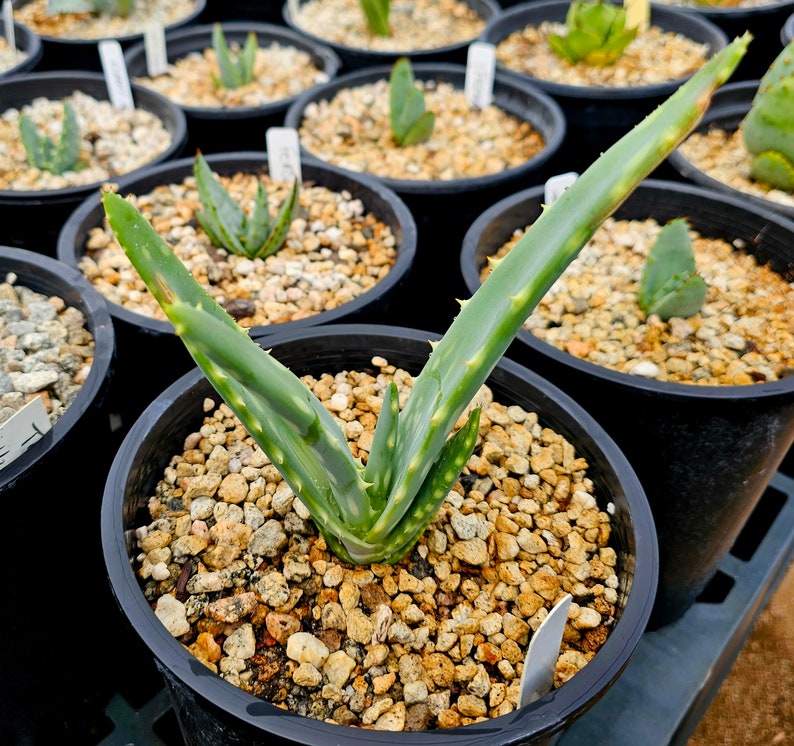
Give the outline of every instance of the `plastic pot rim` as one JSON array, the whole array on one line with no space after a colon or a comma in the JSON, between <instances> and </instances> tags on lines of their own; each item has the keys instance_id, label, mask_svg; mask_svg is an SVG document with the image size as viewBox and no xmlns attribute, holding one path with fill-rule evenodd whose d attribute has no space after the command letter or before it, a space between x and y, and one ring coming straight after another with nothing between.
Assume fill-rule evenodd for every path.
<instances>
[{"instance_id":1,"label":"plastic pot rim","mask_svg":"<svg viewBox=\"0 0 794 746\"><path fill-rule=\"evenodd\" d=\"M158 116L171 134L172 141L168 148L151 161L119 177L111 177L87 184L49 190L0 190L0 202L5 204L44 205L61 202L72 202L100 189L104 183L139 174L143 170L172 158L181 151L187 139L187 124L185 115L179 108L160 94L131 82L131 88L136 107L146 110ZM101 73L86 71L59 71L55 72L33 72L0 79L0 92L7 85L23 85L31 88L31 95L23 104L11 105L16 108L31 102L35 98L41 96L48 97L48 92L38 93L37 83L73 84L73 90L89 90L89 95L100 100L109 100L105 78Z\"/></svg>"},{"instance_id":2,"label":"plastic pot rim","mask_svg":"<svg viewBox=\"0 0 794 746\"><path fill-rule=\"evenodd\" d=\"M617 371L576 357L537 337L525 329L521 329L516 338L531 348L563 365L619 386L664 398L697 400L703 398L728 400L741 399L761 399L794 393L794 376L776 381L762 382L746 385L698 385L656 380ZM540 205L543 199L544 186L536 186L521 191L499 201L488 208L473 221L463 240L461 255L461 272L469 292L473 293L480 284L474 265L477 245L475 240L494 219L509 207L528 201ZM699 186L658 179L645 179L625 202L630 202L633 195L646 191L659 190L666 192L676 191L691 196L692 200L708 200L725 204L738 213L753 213L763 221L775 223L791 233L794 241L794 222L769 210L754 206L748 207L747 203L725 193Z\"/></svg>"},{"instance_id":3,"label":"plastic pot rim","mask_svg":"<svg viewBox=\"0 0 794 746\"><path fill-rule=\"evenodd\" d=\"M443 180L399 179L345 169L349 173L366 173L399 194L428 195L446 195L473 192L503 184L540 169L560 150L567 131L567 123L561 107L550 95L530 83L516 80L497 70L494 79L494 105L516 117L528 122L540 133L543 129L537 122L536 112L545 112L551 120L550 133L544 133L545 147L536 155L515 167L484 176ZM299 130L305 109L311 103L331 97L340 89L368 84L380 80L388 80L392 65L379 65L346 72L300 96L288 107L283 125ZM440 78L460 89L464 87L466 67L460 64L439 62L419 62L412 65L416 80L430 80ZM502 94L509 95L517 92L535 107L534 111L519 113L499 104ZM306 161L326 162L300 144L302 156Z\"/></svg>"},{"instance_id":4,"label":"plastic pot rim","mask_svg":"<svg viewBox=\"0 0 794 746\"><path fill-rule=\"evenodd\" d=\"M666 82L632 87L582 86L558 83L509 69L497 61L497 70L516 78L532 83L559 100L570 99L591 100L595 102L616 102L657 97L667 97L677 90L694 73ZM698 14L682 12L677 6L651 4L651 22L665 29L672 22L679 22L699 31L706 37L711 37L715 43L710 51L711 56L729 43L728 35L714 23ZM528 14L534 17L544 9L568 9L568 0L532 0L510 7L491 19L478 40L498 45L508 34L497 35L495 30L512 21L518 21L515 30L532 24L531 20L524 23L520 20Z\"/></svg>"},{"instance_id":5,"label":"plastic pot rim","mask_svg":"<svg viewBox=\"0 0 794 746\"><path fill-rule=\"evenodd\" d=\"M358 182L363 188L391 206L403 235L395 263L385 277L371 288L352 300L333 309L325 310L307 317L274 324L250 327L251 336L270 334L285 324L294 329L335 322L365 306L378 294L390 291L410 270L416 255L418 236L418 229L412 214L403 200L390 189L365 175L353 174L323 162L310 161L302 163L303 181L316 181L319 186L325 186L317 177L323 173ZM79 204L64 224L57 240L56 253L59 259L70 266L77 266L78 258L76 236L87 220L95 214L100 218L92 226L101 224L104 214L98 196L90 196ZM181 180L192 172L194 158L190 156L161 163L146 169L145 173L131 174L117 180L118 193L123 195L129 192L142 177L149 181L162 175L161 183L166 184L176 179ZM130 310L110 300L106 300L111 316L131 326L156 335L175 336L174 328L170 321L152 318ZM267 167L268 161L267 153L263 151L234 151L206 155L205 159L210 166L227 161L238 161L243 169L246 165L254 172ZM147 192L155 187L146 187Z\"/></svg>"},{"instance_id":6,"label":"plastic pot rim","mask_svg":"<svg viewBox=\"0 0 794 746\"><path fill-rule=\"evenodd\" d=\"M219 23L227 37L238 35L242 36L252 31L257 34L261 46L262 42L279 42L293 46L313 57L316 62L322 62L321 70L332 80L342 67L342 61L332 48L300 35L288 28L263 22L223 21ZM285 110L300 94L296 94L291 96L257 106L207 107L175 103L180 108L191 118L210 120L220 120L252 118L275 114ZM196 38L196 47L173 56L169 54L169 61L181 58L192 52L199 52L206 48L211 48L211 39L214 23L198 25L184 26L166 32L166 44L182 42ZM129 47L123 54L127 67L141 59L145 60L145 43L141 41ZM206 34L206 43L201 41Z\"/></svg>"},{"instance_id":7,"label":"plastic pot rim","mask_svg":"<svg viewBox=\"0 0 794 746\"><path fill-rule=\"evenodd\" d=\"M643 589L643 597L630 593L616 625L594 659L566 684L521 710L487 721L453 729L410 732L411 744L493 745L495 735L505 736L499 743L524 743L523 738L556 732L543 729L559 721L580 715L599 698L626 666L640 640L650 614L656 590L656 569L659 561L651 510L638 479L625 457L601 426L563 391L528 369L504 357L492 375L509 374L533 385L557 412L573 413L578 424L597 446L623 485L635 538L632 588ZM140 441L178 398L196 393L194 386L210 386L196 368L173 383L139 417L126 436L110 468L102 501L101 528L103 551L113 592L127 620L161 663L196 694L211 704L223 700L225 710L232 710L234 717L269 734L291 739L290 743L329 746L343 741L359 744L396 744L404 742L406 734L351 728L308 718L280 708L243 691L214 674L188 652L156 618L135 577L123 535L123 502L113 495ZM335 324L268 337L268 345L275 347L282 342L299 342L307 337L338 336L348 339L367 334L423 342L438 338L439 334L396 326L365 324ZM293 730L292 723L300 723L301 737Z\"/></svg>"},{"instance_id":8,"label":"plastic pot rim","mask_svg":"<svg viewBox=\"0 0 794 746\"><path fill-rule=\"evenodd\" d=\"M292 15L289 1L282 6L282 16L288 27L319 43L327 45L345 55L370 60L367 66L376 65L392 62L399 57L411 57L437 56L441 58L445 55L457 50L464 49L477 39L472 39L442 46L415 50L394 50L390 51L374 50L358 47L354 47L338 42L332 42L297 25ZM502 12L500 7L495 0L478 0L478 3L488 10L488 14L483 17L486 21ZM472 3L465 0L460 0L471 6Z\"/></svg>"},{"instance_id":9,"label":"plastic pot rim","mask_svg":"<svg viewBox=\"0 0 794 746\"><path fill-rule=\"evenodd\" d=\"M64 299L69 306L76 306L85 316L85 326L94 337L95 355L89 374L72 403L68 406L46 434L19 456L0 470L0 492L9 489L62 441L102 393L110 375L115 352L115 335L111 318L104 300L95 288L81 273L53 258L25 249L0 245L0 267L3 279L8 271L18 276L14 286L22 286L46 295L56 295ZM64 289L75 291L82 302L78 304L66 297Z\"/></svg>"}]
</instances>

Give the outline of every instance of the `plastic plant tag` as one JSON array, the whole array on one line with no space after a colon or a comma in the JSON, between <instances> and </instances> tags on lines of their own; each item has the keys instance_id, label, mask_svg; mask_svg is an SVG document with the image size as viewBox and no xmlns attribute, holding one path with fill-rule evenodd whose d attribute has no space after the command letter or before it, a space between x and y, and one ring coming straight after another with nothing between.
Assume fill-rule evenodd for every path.
<instances>
[{"instance_id":1,"label":"plastic plant tag","mask_svg":"<svg viewBox=\"0 0 794 746\"><path fill-rule=\"evenodd\" d=\"M567 594L558 601L534 633L529 644L519 688L519 707L523 707L542 697L552 689L555 669L572 598L571 594Z\"/></svg>"},{"instance_id":2,"label":"plastic plant tag","mask_svg":"<svg viewBox=\"0 0 794 746\"><path fill-rule=\"evenodd\" d=\"M579 175L577 172L567 172L562 174L551 177L545 182L544 189L544 204L549 205L553 203L565 190L575 182Z\"/></svg>"},{"instance_id":3,"label":"plastic plant tag","mask_svg":"<svg viewBox=\"0 0 794 746\"><path fill-rule=\"evenodd\" d=\"M108 90L110 100L113 106L118 109L134 109L134 103L130 83L121 46L117 40L106 39L98 43L99 53L103 71Z\"/></svg>"},{"instance_id":4,"label":"plastic plant tag","mask_svg":"<svg viewBox=\"0 0 794 746\"><path fill-rule=\"evenodd\" d=\"M10 418L0 425L0 469L13 461L51 429L51 424L41 397L37 396L17 412Z\"/></svg>"},{"instance_id":5,"label":"plastic plant tag","mask_svg":"<svg viewBox=\"0 0 794 746\"><path fill-rule=\"evenodd\" d=\"M150 77L155 77L161 75L166 72L168 66L165 35L163 25L155 21L151 21L146 26L144 30L144 43L147 72Z\"/></svg>"},{"instance_id":6,"label":"plastic plant tag","mask_svg":"<svg viewBox=\"0 0 794 746\"><path fill-rule=\"evenodd\" d=\"M12 54L16 52L15 30L13 22L13 8L11 0L3 0L2 11L2 17L4 25L6 41Z\"/></svg>"},{"instance_id":7,"label":"plastic plant tag","mask_svg":"<svg viewBox=\"0 0 794 746\"><path fill-rule=\"evenodd\" d=\"M638 32L644 32L650 27L650 5L649 0L624 0L624 7L626 11L626 18L625 25L627 29L633 28L637 28Z\"/></svg>"},{"instance_id":8,"label":"plastic plant tag","mask_svg":"<svg viewBox=\"0 0 794 746\"><path fill-rule=\"evenodd\" d=\"M294 21L297 17L298 13L300 9L300 0L288 0L287 4L290 16Z\"/></svg>"},{"instance_id":9,"label":"plastic plant tag","mask_svg":"<svg viewBox=\"0 0 794 746\"><path fill-rule=\"evenodd\" d=\"M472 108L485 109L493 100L493 88L496 60L494 44L480 42L473 42L468 48L464 90L467 99Z\"/></svg>"},{"instance_id":10,"label":"plastic plant tag","mask_svg":"<svg viewBox=\"0 0 794 746\"><path fill-rule=\"evenodd\" d=\"M291 183L297 178L301 182L302 178L299 139L297 129L288 127L270 127L266 133L266 148L268 156L269 172L270 178L276 181Z\"/></svg>"}]
</instances>

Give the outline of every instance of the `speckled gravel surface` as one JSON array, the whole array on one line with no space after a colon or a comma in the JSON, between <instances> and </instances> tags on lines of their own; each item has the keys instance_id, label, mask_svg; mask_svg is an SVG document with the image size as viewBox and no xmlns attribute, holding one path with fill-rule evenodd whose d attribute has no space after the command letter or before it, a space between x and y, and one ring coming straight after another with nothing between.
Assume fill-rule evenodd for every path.
<instances>
[{"instance_id":1,"label":"speckled gravel surface","mask_svg":"<svg viewBox=\"0 0 794 746\"><path fill-rule=\"evenodd\" d=\"M201 205L192 175L180 183L164 185L133 198L139 209L216 301L246 327L267 325L304 318L339 306L364 294L387 275L395 263L398 247L391 229L348 192L337 192L305 182L301 189L299 205L284 247L266 259L249 259L214 247L194 217ZM91 229L79 268L107 300L148 318L166 318L116 241L107 225ZM258 178L256 174L238 173L232 178L223 176L219 179L243 208L250 211ZM259 176L267 191L272 215L277 213L291 186Z\"/></svg>"},{"instance_id":2,"label":"speckled gravel surface","mask_svg":"<svg viewBox=\"0 0 794 746\"><path fill-rule=\"evenodd\" d=\"M13 273L6 273L0 284L0 424L7 420L35 397L41 397L51 423L55 423L74 400L88 377L94 357L94 338L87 328L84 314L58 297L44 295L29 288Z\"/></svg>"},{"instance_id":3,"label":"speckled gravel surface","mask_svg":"<svg viewBox=\"0 0 794 746\"><path fill-rule=\"evenodd\" d=\"M172 136L163 123L156 115L143 109L117 109L107 100L98 100L76 89L72 94L61 99L37 98L19 109L13 108L5 109L0 116L0 190L19 191L53 190L98 183L125 174L150 162L171 146ZM29 166L19 131L19 113L30 115L39 132L58 142L61 133L64 101L68 101L74 108L81 134L79 168L58 175Z\"/></svg>"},{"instance_id":4,"label":"speckled gravel surface","mask_svg":"<svg viewBox=\"0 0 794 746\"><path fill-rule=\"evenodd\" d=\"M777 203L794 209L794 194L773 188L750 178L750 172L752 157L744 145L741 128L731 131L713 127L706 132L694 132L678 147L678 153L705 174L734 189L768 200L773 210Z\"/></svg>"},{"instance_id":5,"label":"speckled gravel surface","mask_svg":"<svg viewBox=\"0 0 794 746\"><path fill-rule=\"evenodd\" d=\"M574 597L555 674L555 686L561 686L592 659L614 625L618 595L617 554L610 544L611 518L598 504L585 462L573 446L521 408L494 403L486 387L477 397L483 404L479 442L462 476L411 554L396 565L349 566L332 557L304 507L226 407L205 400L202 429L186 437L184 452L175 454L149 502L152 523L137 530L141 549L134 564L146 594L162 623L196 657L228 681L274 704L310 717L375 730L420 730L464 725L515 711L528 640L557 600L567 591ZM305 379L342 425L354 452L365 460L386 382L393 378L404 397L413 379L376 357L377 375L354 372Z\"/></svg>"},{"instance_id":6,"label":"speckled gravel surface","mask_svg":"<svg viewBox=\"0 0 794 746\"><path fill-rule=\"evenodd\" d=\"M21 64L27 57L26 52L18 47L12 49L4 35L0 35L0 73L6 72L17 65Z\"/></svg>"},{"instance_id":7,"label":"speckled gravel surface","mask_svg":"<svg viewBox=\"0 0 794 746\"><path fill-rule=\"evenodd\" d=\"M701 67L708 57L708 46L689 39L681 34L665 31L653 25L646 32L637 35L614 65L599 67L582 63L572 64L558 57L549 47L548 38L551 33L566 35L565 25L560 23L543 23L537 26L527 26L510 34L496 44L497 61L509 69L544 81L573 86L624 87L639 87L659 84L686 77Z\"/></svg>"},{"instance_id":8,"label":"speckled gravel surface","mask_svg":"<svg viewBox=\"0 0 794 746\"><path fill-rule=\"evenodd\" d=\"M370 30L358 0L310 0L302 3L294 21L296 25L311 34L330 42L354 48L379 52L407 52L434 49L473 41L483 30L486 22L469 5L459 0L392 0L390 7L390 22L391 34L387 37L376 35Z\"/></svg>"},{"instance_id":9,"label":"speckled gravel surface","mask_svg":"<svg viewBox=\"0 0 794 746\"><path fill-rule=\"evenodd\" d=\"M498 173L522 165L542 151L544 144L541 134L533 129L530 123L506 112L493 104L481 110L470 107L463 90L444 82L416 80L416 85L425 91L427 110L432 111L436 118L432 135L428 141L403 147L396 145L390 130L388 80L384 79L373 83L343 88L331 98L312 102L305 107L298 129L302 146L316 157L345 169L387 178L432 181L470 178Z\"/></svg>"},{"instance_id":10,"label":"speckled gravel surface","mask_svg":"<svg viewBox=\"0 0 794 746\"><path fill-rule=\"evenodd\" d=\"M195 0L136 0L133 9L126 18L115 16L86 13L48 14L47 9L48 0L31 0L15 9L14 18L35 32L44 36L68 39L99 39L142 34L150 21L157 21L164 27L178 23L185 19L195 11L197 6Z\"/></svg>"},{"instance_id":11,"label":"speckled gravel surface","mask_svg":"<svg viewBox=\"0 0 794 746\"><path fill-rule=\"evenodd\" d=\"M777 380L794 374L794 285L726 241L704 238L691 231L697 269L709 287L702 311L686 319L674 318L664 323L657 315L646 319L636 300L638 284L650 245L662 227L654 221L617 221L610 217L547 293L524 326L542 340L581 359L628 374L665 381L706 385L740 385ZM508 250L520 238L521 232L498 253Z\"/></svg>"},{"instance_id":12,"label":"speckled gravel surface","mask_svg":"<svg viewBox=\"0 0 794 746\"><path fill-rule=\"evenodd\" d=\"M134 78L134 82L156 91L178 105L205 108L216 108L259 107L294 97L312 87L328 80L329 76L315 65L310 54L293 46L275 42L260 41L254 65L254 81L234 89L214 85L214 78L219 77L216 55L212 47L191 53L168 65L166 72L155 77L142 76ZM239 45L231 44L232 51L239 51Z\"/></svg>"}]
</instances>

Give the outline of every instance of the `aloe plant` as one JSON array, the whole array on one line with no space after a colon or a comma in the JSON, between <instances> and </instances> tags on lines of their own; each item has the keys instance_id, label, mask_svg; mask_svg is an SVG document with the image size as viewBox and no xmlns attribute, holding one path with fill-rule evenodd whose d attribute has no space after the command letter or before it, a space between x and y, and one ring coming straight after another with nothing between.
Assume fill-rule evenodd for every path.
<instances>
[{"instance_id":1,"label":"aloe plant","mask_svg":"<svg viewBox=\"0 0 794 746\"><path fill-rule=\"evenodd\" d=\"M390 36L389 12L390 10L390 0L359 0L361 7L371 31L375 34L381 36Z\"/></svg>"},{"instance_id":2,"label":"aloe plant","mask_svg":"<svg viewBox=\"0 0 794 746\"><path fill-rule=\"evenodd\" d=\"M762 78L750 109L743 121L742 134L746 148L753 156L750 173L751 178L783 190L794 192L794 39L778 55Z\"/></svg>"},{"instance_id":3,"label":"aloe plant","mask_svg":"<svg viewBox=\"0 0 794 746\"><path fill-rule=\"evenodd\" d=\"M389 85L390 105L390 124L394 141L402 147L427 140L431 136L435 122L435 115L426 109L424 92L416 86L413 70L409 58L403 57L397 60L391 69Z\"/></svg>"},{"instance_id":4,"label":"aloe plant","mask_svg":"<svg viewBox=\"0 0 794 746\"><path fill-rule=\"evenodd\" d=\"M214 84L218 87L234 89L249 83L254 80L254 66L258 45L257 38L254 32L249 33L239 54L234 55L228 44L220 24L214 24L212 31L212 47L215 52L220 76L213 76Z\"/></svg>"},{"instance_id":5,"label":"aloe plant","mask_svg":"<svg viewBox=\"0 0 794 746\"><path fill-rule=\"evenodd\" d=\"M68 13L89 13L110 15L126 17L130 14L134 6L134 0L48 0L47 13L53 15Z\"/></svg>"},{"instance_id":6,"label":"aloe plant","mask_svg":"<svg viewBox=\"0 0 794 746\"><path fill-rule=\"evenodd\" d=\"M195 213L195 217L214 245L234 253L252 258L263 258L276 252L284 245L299 199L299 182L296 178L291 190L274 221L271 218L267 193L261 182L258 183L252 212L249 218L214 174L200 151L194 162L194 174L202 210Z\"/></svg>"},{"instance_id":7,"label":"aloe plant","mask_svg":"<svg viewBox=\"0 0 794 746\"><path fill-rule=\"evenodd\" d=\"M698 123L715 88L727 80L744 54L751 37L747 33L718 53L667 101L608 150L544 211L507 256L501 259L471 298L461 302L461 310L431 353L401 410L395 384L387 388L366 465L353 458L345 437L333 417L302 381L263 349L214 302L135 207L118 193L106 192L101 200L113 232L202 371L306 506L332 551L344 561L360 564L397 561L409 551L434 516L472 452L478 434L479 408L473 407L464 425L451 437L450 433L537 303L602 222Z\"/></svg>"},{"instance_id":8,"label":"aloe plant","mask_svg":"<svg viewBox=\"0 0 794 746\"><path fill-rule=\"evenodd\" d=\"M80 147L80 132L76 114L74 109L68 101L63 101L63 120L60 138L55 143L47 134L40 134L31 118L23 113L19 118L19 126L20 136L25 150L28 163L33 167L56 174L60 174L66 171L74 170L78 164Z\"/></svg>"},{"instance_id":9,"label":"aloe plant","mask_svg":"<svg viewBox=\"0 0 794 746\"><path fill-rule=\"evenodd\" d=\"M550 34L548 41L555 54L573 64L581 62L595 66L606 66L614 64L637 35L637 28L626 28L626 10L623 6L598 0L594 2L581 2L574 0L568 8L565 24L567 28L565 34Z\"/></svg>"},{"instance_id":10,"label":"aloe plant","mask_svg":"<svg viewBox=\"0 0 794 746\"><path fill-rule=\"evenodd\" d=\"M674 316L685 318L696 314L703 305L707 291L706 282L697 272L688 223L683 217L667 222L651 247L642 274L638 296L639 305L646 315L656 314L666 321Z\"/></svg>"}]
</instances>

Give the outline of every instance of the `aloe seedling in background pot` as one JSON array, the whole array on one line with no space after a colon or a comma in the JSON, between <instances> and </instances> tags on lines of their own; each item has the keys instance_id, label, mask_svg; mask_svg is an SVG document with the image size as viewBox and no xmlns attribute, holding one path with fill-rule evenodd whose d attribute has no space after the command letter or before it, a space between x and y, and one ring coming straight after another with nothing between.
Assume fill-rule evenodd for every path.
<instances>
[{"instance_id":1,"label":"aloe seedling in background pot","mask_svg":"<svg viewBox=\"0 0 794 746\"><path fill-rule=\"evenodd\" d=\"M697 272L688 223L681 217L666 224L650 249L641 278L638 297L638 302L646 317L654 313L664 320L676 317L686 318L698 312L702 306L707 292L706 282Z\"/></svg>"},{"instance_id":2,"label":"aloe seedling in background pot","mask_svg":"<svg viewBox=\"0 0 794 746\"><path fill-rule=\"evenodd\" d=\"M296 179L274 222L271 218L267 193L261 182L258 182L252 214L248 217L213 173L202 154L198 152L194 165L194 174L202 208L195 216L197 220L215 246L249 258L264 258L278 251L284 244L297 207L299 196L299 181Z\"/></svg>"},{"instance_id":3,"label":"aloe seedling in background pot","mask_svg":"<svg viewBox=\"0 0 794 746\"><path fill-rule=\"evenodd\" d=\"M548 41L555 54L573 64L581 62L590 65L604 66L614 64L637 35L638 28L626 28L626 8L609 2L579 2L575 0L569 7L566 17L566 34L550 34Z\"/></svg>"},{"instance_id":4,"label":"aloe seedling in background pot","mask_svg":"<svg viewBox=\"0 0 794 746\"><path fill-rule=\"evenodd\" d=\"M76 114L74 109L68 101L64 101L61 134L56 143L46 134L40 134L31 118L23 113L19 118L19 131L29 165L35 168L57 174L76 169L79 162L80 144L80 132Z\"/></svg>"},{"instance_id":5,"label":"aloe seedling in background pot","mask_svg":"<svg viewBox=\"0 0 794 746\"><path fill-rule=\"evenodd\" d=\"M417 87L412 66L408 58L402 57L395 62L390 73L389 89L390 97L390 125L395 142L401 147L425 141L431 137L435 122L435 115L426 109L424 92Z\"/></svg>"},{"instance_id":6,"label":"aloe seedling in background pot","mask_svg":"<svg viewBox=\"0 0 794 746\"><path fill-rule=\"evenodd\" d=\"M773 62L761 80L750 110L743 121L742 130L745 146L754 156L750 172L751 178L789 192L794 191L794 41L790 41Z\"/></svg>"},{"instance_id":7,"label":"aloe seedling in background pot","mask_svg":"<svg viewBox=\"0 0 794 746\"><path fill-rule=\"evenodd\" d=\"M750 36L745 34L716 55L663 105L606 152L544 212L468 301L461 302L461 309L444 336L435 345L401 410L394 384L386 392L366 466L352 456L344 434L332 416L299 378L269 355L207 295L156 232L127 199L109 192L101 197L109 222L119 241L202 371L306 506L332 551L344 561L360 564L397 561L411 549L437 511L472 452L478 433L479 409L471 403L537 303L602 222L698 123L715 88L727 80L746 51ZM450 437L460 418L465 423Z\"/></svg>"},{"instance_id":8,"label":"aloe seedling in background pot","mask_svg":"<svg viewBox=\"0 0 794 746\"><path fill-rule=\"evenodd\" d=\"M360 4L370 29L375 34L381 36L390 36L389 14L390 10L390 0L360 0Z\"/></svg>"},{"instance_id":9,"label":"aloe seedling in background pot","mask_svg":"<svg viewBox=\"0 0 794 746\"><path fill-rule=\"evenodd\" d=\"M254 77L254 67L258 45L257 38L254 32L249 33L241 50L235 56L228 44L220 24L214 24L212 32L212 47L216 55L219 72L219 76L213 76L213 81L217 87L232 89L245 85L253 81Z\"/></svg>"}]
</instances>

